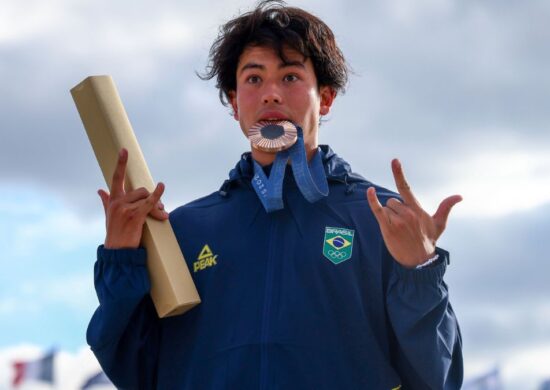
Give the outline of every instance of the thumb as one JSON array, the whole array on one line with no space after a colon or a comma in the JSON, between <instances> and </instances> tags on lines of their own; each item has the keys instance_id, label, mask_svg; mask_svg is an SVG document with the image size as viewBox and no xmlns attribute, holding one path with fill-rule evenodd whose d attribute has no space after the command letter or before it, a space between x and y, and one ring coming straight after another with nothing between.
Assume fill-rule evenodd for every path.
<instances>
[{"instance_id":1,"label":"thumb","mask_svg":"<svg viewBox=\"0 0 550 390\"><path fill-rule=\"evenodd\" d=\"M105 212L107 212L107 207L109 199L109 194L108 194L103 190L101 189L97 191L97 192L101 199Z\"/></svg>"},{"instance_id":2,"label":"thumb","mask_svg":"<svg viewBox=\"0 0 550 390\"><path fill-rule=\"evenodd\" d=\"M158 205L152 209L149 213L150 216L156 219L161 221L169 219L169 215L164 209L159 206L161 205Z\"/></svg>"},{"instance_id":3,"label":"thumb","mask_svg":"<svg viewBox=\"0 0 550 390\"><path fill-rule=\"evenodd\" d=\"M458 195L453 195L443 200L440 204L436 212L433 216L433 218L437 232L438 237L445 229L450 212L453 207L462 200L462 196Z\"/></svg>"}]
</instances>

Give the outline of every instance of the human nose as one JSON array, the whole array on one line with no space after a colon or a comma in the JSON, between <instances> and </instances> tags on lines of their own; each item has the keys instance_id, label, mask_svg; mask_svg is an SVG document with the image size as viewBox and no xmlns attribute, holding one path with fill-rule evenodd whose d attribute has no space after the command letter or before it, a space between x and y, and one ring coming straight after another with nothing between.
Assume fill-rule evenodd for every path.
<instances>
[{"instance_id":1,"label":"human nose","mask_svg":"<svg viewBox=\"0 0 550 390\"><path fill-rule=\"evenodd\" d=\"M264 88L264 92L262 100L264 104L275 103L279 104L282 103L282 96L280 92L279 88L276 84L272 82L273 83L266 84Z\"/></svg>"}]
</instances>

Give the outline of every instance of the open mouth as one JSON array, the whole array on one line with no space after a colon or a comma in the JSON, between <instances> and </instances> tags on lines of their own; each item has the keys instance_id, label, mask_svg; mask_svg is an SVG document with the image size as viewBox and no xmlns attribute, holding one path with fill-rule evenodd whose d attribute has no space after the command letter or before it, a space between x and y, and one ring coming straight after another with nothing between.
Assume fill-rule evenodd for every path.
<instances>
[{"instance_id":1,"label":"open mouth","mask_svg":"<svg viewBox=\"0 0 550 390\"><path fill-rule=\"evenodd\" d=\"M290 119L282 118L265 118L267 119L262 119L258 121L255 125L255 126L264 127L268 127L273 128L277 127L282 129L285 128L295 128L296 125Z\"/></svg>"},{"instance_id":2,"label":"open mouth","mask_svg":"<svg viewBox=\"0 0 550 390\"><path fill-rule=\"evenodd\" d=\"M297 138L297 130L294 124L286 119L276 118L265 118L267 119L262 119L249 129L248 133L248 137L253 147L266 152L276 152L287 149L295 143Z\"/></svg>"},{"instance_id":3,"label":"open mouth","mask_svg":"<svg viewBox=\"0 0 550 390\"><path fill-rule=\"evenodd\" d=\"M265 118L267 119L262 119L259 121L266 122L274 123L278 122L287 121L292 122L288 119L284 118Z\"/></svg>"}]
</instances>

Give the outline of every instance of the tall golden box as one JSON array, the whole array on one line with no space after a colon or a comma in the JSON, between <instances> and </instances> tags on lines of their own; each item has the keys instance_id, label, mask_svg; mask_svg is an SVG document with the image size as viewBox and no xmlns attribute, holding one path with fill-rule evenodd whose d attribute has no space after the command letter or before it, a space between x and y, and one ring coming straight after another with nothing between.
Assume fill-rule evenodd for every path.
<instances>
[{"instance_id":1,"label":"tall golden box","mask_svg":"<svg viewBox=\"0 0 550 390\"><path fill-rule=\"evenodd\" d=\"M155 185L148 168L114 83L110 76L90 76L70 90L106 182L110 190L113 174L117 164L120 148L128 149L128 161L126 170L125 187L127 191L143 187L152 192ZM147 265L151 282L151 295L160 318L181 314L200 303L200 299L169 221L159 221L147 216L143 231L142 244L147 252Z\"/></svg>"}]
</instances>

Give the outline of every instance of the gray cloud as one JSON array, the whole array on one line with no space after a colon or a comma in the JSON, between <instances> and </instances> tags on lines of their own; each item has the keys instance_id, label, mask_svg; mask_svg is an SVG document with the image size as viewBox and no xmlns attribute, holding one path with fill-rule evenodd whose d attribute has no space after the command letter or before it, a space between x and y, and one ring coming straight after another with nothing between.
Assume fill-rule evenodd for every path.
<instances>
[{"instance_id":1,"label":"gray cloud","mask_svg":"<svg viewBox=\"0 0 550 390\"><path fill-rule=\"evenodd\" d=\"M548 279L550 268L547 237L550 230L550 204L530 211L497 218L485 218L451 219L448 230L442 240L441 245L451 250L451 264L446 278L451 290L452 301L461 323L468 350L472 353L486 353L488 349L498 356L500 350L504 351L521 344L534 344L544 341L550 342L548 330L550 326L550 286Z\"/></svg>"},{"instance_id":2,"label":"gray cloud","mask_svg":"<svg viewBox=\"0 0 550 390\"><path fill-rule=\"evenodd\" d=\"M392 185L388 159L396 155L411 163L410 176L418 186L436 186L443 182L452 160L484 146L479 144L511 134L524 141L535 140L538 145L550 143L547 128L550 117L543 104L550 99L549 79L543 77L550 64L548 30L542 27L550 12L544 2L515 3L489 2L423 2L408 8L401 2L349 2L337 7L328 1L314 6L306 2L297 4L314 10L332 26L357 75L352 75L348 93L338 99L332 115L321 131L321 141L330 144L371 179ZM88 74L113 73L136 132L156 178L170 182L175 203L215 190L247 145L227 110L219 104L213 84L199 81L193 71L204 69L209 45L216 34L217 25L239 11L239 4L228 4L213 13L204 11L213 7L191 7L169 2L158 8L146 3L130 11L123 5L104 4L109 13L92 3L59 11L62 22L13 42L0 42L0 68L5 93L0 96L3 141L0 146L0 177L6 181L34 181L60 194L85 212L90 212L89 192L104 184L67 90ZM174 42L170 43L170 29L174 30ZM181 29L174 23L181 20Z\"/></svg>"},{"instance_id":3,"label":"gray cloud","mask_svg":"<svg viewBox=\"0 0 550 390\"><path fill-rule=\"evenodd\" d=\"M550 41L545 24L550 12L547 4L540 2L517 3L485 2L449 2L417 2L407 16L397 16L400 2L387 2L387 7L380 3L364 2L335 13L335 29L358 75L353 77L345 103L337 107L338 115L346 119L338 122L349 138L366 140L363 150L350 142L343 145L345 155L371 166L391 155L398 155L418 165L420 171L434 173L427 179L419 178L422 185L439 180L448 169L448 161L497 141L501 137L516 137L523 143L532 142L549 146L549 118L545 104L550 98L549 78L543 76L550 64Z\"/></svg>"}]
</instances>

